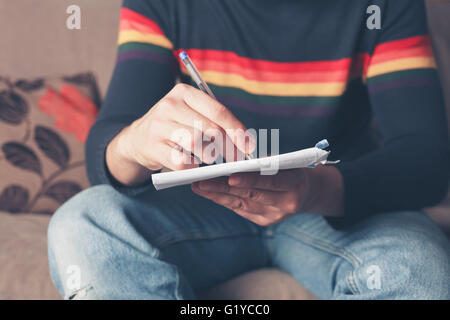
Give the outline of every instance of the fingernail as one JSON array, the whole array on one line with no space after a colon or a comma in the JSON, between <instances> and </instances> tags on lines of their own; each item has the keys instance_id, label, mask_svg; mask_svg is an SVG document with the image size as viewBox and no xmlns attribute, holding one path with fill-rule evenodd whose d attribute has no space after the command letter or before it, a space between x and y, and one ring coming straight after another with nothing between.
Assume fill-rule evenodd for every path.
<instances>
[{"instance_id":1,"label":"fingernail","mask_svg":"<svg viewBox=\"0 0 450 320\"><path fill-rule=\"evenodd\" d=\"M235 176L231 176L229 179L229 185L235 186L240 184L242 180L240 177Z\"/></svg>"}]
</instances>

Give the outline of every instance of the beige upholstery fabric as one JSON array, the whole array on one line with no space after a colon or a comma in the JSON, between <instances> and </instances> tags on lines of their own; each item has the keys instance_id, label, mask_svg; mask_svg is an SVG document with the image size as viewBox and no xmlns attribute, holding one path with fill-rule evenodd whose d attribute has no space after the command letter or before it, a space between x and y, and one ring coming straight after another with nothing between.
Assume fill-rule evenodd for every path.
<instances>
[{"instance_id":1,"label":"beige upholstery fabric","mask_svg":"<svg viewBox=\"0 0 450 320\"><path fill-rule=\"evenodd\" d=\"M122 0L12 0L0 0L0 37L2 45L0 52L0 74L4 76L8 75L15 78L22 77L28 78L42 76L66 75L86 71L92 71L97 75L101 91L104 93L107 87L115 61L119 11ZM67 17L66 8L74 3L81 7L81 30L68 30L66 26Z\"/></svg>"},{"instance_id":2,"label":"beige upholstery fabric","mask_svg":"<svg viewBox=\"0 0 450 320\"><path fill-rule=\"evenodd\" d=\"M59 295L51 282L48 269L47 258L46 232L49 216L31 215L11 215L0 211L0 299L59 299Z\"/></svg>"},{"instance_id":3,"label":"beige upholstery fabric","mask_svg":"<svg viewBox=\"0 0 450 320\"><path fill-rule=\"evenodd\" d=\"M202 293L199 297L214 300L313 300L318 299L306 290L291 276L283 272L276 269L259 269L237 277Z\"/></svg>"},{"instance_id":4,"label":"beige upholstery fabric","mask_svg":"<svg viewBox=\"0 0 450 320\"><path fill-rule=\"evenodd\" d=\"M105 93L111 74L115 59L118 17L121 0L0 0L0 39L2 46L0 53L0 75L8 75L14 77L30 77L65 74L71 74L83 71L92 71L97 75L101 91ZM40 216L13 216L0 213L0 299L49 299L59 297L49 280L46 250L46 229L49 218ZM289 275L271 270L265 270L248 274L211 290L207 294L212 298L284 298L304 299L311 298ZM432 16L430 20L434 43L439 52L438 57L447 97L447 105L450 106L450 69L449 28L450 2L434 2L429 7ZM65 23L67 18L66 7L72 4L80 5L82 12L82 30L68 30ZM450 227L450 203L447 199L447 206L442 205L430 210L436 219Z\"/></svg>"}]
</instances>

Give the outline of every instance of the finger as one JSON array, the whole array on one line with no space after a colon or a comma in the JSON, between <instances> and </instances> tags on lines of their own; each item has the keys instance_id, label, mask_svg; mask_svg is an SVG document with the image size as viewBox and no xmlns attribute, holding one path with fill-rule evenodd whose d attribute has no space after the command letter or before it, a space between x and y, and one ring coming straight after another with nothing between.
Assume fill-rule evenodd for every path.
<instances>
[{"instance_id":1,"label":"finger","mask_svg":"<svg viewBox=\"0 0 450 320\"><path fill-rule=\"evenodd\" d=\"M234 174L230 176L228 182L230 186L242 188L253 188L276 191L291 191L295 190L302 180L302 175L297 173L300 170L284 170L275 175L262 175L258 172L246 173L240 173Z\"/></svg>"},{"instance_id":2,"label":"finger","mask_svg":"<svg viewBox=\"0 0 450 320\"><path fill-rule=\"evenodd\" d=\"M246 132L246 127L222 104L213 98L201 91L191 86L183 84L178 84L168 95L175 95L179 97L183 97L184 100L189 106L215 123L225 130L238 130L242 132L242 134ZM245 153L252 153L256 147L256 142L254 137L250 135L247 144L245 139L237 139L234 141L238 149Z\"/></svg>"},{"instance_id":3,"label":"finger","mask_svg":"<svg viewBox=\"0 0 450 320\"><path fill-rule=\"evenodd\" d=\"M157 145L157 152L155 152L158 156L157 162L161 165L172 170L182 170L186 169L195 168L199 166L191 155L187 154L181 150L181 148L175 146L171 146L162 142Z\"/></svg>"},{"instance_id":4,"label":"finger","mask_svg":"<svg viewBox=\"0 0 450 320\"><path fill-rule=\"evenodd\" d=\"M204 191L200 189L195 185L192 185L192 190L196 193L206 198L211 200L216 203L234 211L239 210L256 213L262 215L266 216L275 215L277 216L284 213L282 211L275 207L252 201L228 194Z\"/></svg>"},{"instance_id":5,"label":"finger","mask_svg":"<svg viewBox=\"0 0 450 320\"><path fill-rule=\"evenodd\" d=\"M281 215L277 217L273 217L273 216L269 217L241 210L234 210L234 212L252 222L258 225L263 226L268 226L279 222L283 220L289 216Z\"/></svg>"},{"instance_id":6,"label":"finger","mask_svg":"<svg viewBox=\"0 0 450 320\"><path fill-rule=\"evenodd\" d=\"M295 205L296 201L295 193L291 193L282 191L271 191L262 189L250 188L243 188L233 187L228 184L225 177L225 179L217 179L201 181L197 183L198 188L204 191L224 193L237 196L241 198L261 203L283 209L288 212L297 210Z\"/></svg>"},{"instance_id":7,"label":"finger","mask_svg":"<svg viewBox=\"0 0 450 320\"><path fill-rule=\"evenodd\" d=\"M194 128L172 121L167 121L163 122L160 122L153 125L153 132L157 133L169 146L173 147L180 146L188 154L193 154L199 158L201 162L212 163L216 160L219 155L219 152L208 152L210 144L214 142L203 141L201 134L194 134Z\"/></svg>"},{"instance_id":8,"label":"finger","mask_svg":"<svg viewBox=\"0 0 450 320\"><path fill-rule=\"evenodd\" d=\"M210 141L214 141L214 149L228 162L235 161L237 150L233 143L224 130L224 129L209 119L190 107L183 101L166 99L164 111L174 115L171 120L176 123L178 123L184 128L188 127L192 128L191 135L191 141L206 141L208 146ZM178 135L178 129L170 133L165 132L165 136L168 137L172 136L173 134ZM207 149L208 154L210 149Z\"/></svg>"}]
</instances>

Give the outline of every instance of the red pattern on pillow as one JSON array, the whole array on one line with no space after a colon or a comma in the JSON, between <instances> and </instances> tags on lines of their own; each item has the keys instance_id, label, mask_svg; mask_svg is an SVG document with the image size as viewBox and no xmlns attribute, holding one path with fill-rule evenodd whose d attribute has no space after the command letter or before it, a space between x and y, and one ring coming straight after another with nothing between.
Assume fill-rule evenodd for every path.
<instances>
[{"instance_id":1,"label":"red pattern on pillow","mask_svg":"<svg viewBox=\"0 0 450 320\"><path fill-rule=\"evenodd\" d=\"M86 140L90 129L95 121L98 111L96 107L92 101L81 93L74 85L63 84L59 93L52 89L47 89L44 95L39 98L38 105L39 109L53 117L55 121L55 126L63 132L74 134L77 139L80 143L84 143Z\"/></svg>"}]
</instances>

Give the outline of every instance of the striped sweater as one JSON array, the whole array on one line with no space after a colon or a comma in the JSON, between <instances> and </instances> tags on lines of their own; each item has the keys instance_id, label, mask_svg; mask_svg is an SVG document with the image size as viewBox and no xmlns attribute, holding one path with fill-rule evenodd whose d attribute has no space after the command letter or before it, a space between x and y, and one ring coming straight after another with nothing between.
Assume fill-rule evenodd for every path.
<instances>
[{"instance_id":1,"label":"striped sweater","mask_svg":"<svg viewBox=\"0 0 450 320\"><path fill-rule=\"evenodd\" d=\"M125 0L121 13L117 63L106 98L98 119L91 131L87 145L88 173L93 184L108 183L127 193L153 192L152 187L130 188L118 185L105 168L105 149L109 141L123 128L142 115L172 88L177 79L193 85L184 66L176 56L183 50L187 52L218 99L249 128L280 128L280 152L287 152L309 147L325 137L331 142L332 157L342 160L338 167L344 179L346 215L352 219L386 211L418 209L435 203L445 194L450 173L447 133L443 101L426 22L424 3L420 0L322 0L318 1L300 0ZM367 6L377 4L382 12L382 29L369 30L366 26Z\"/></svg>"}]
</instances>

